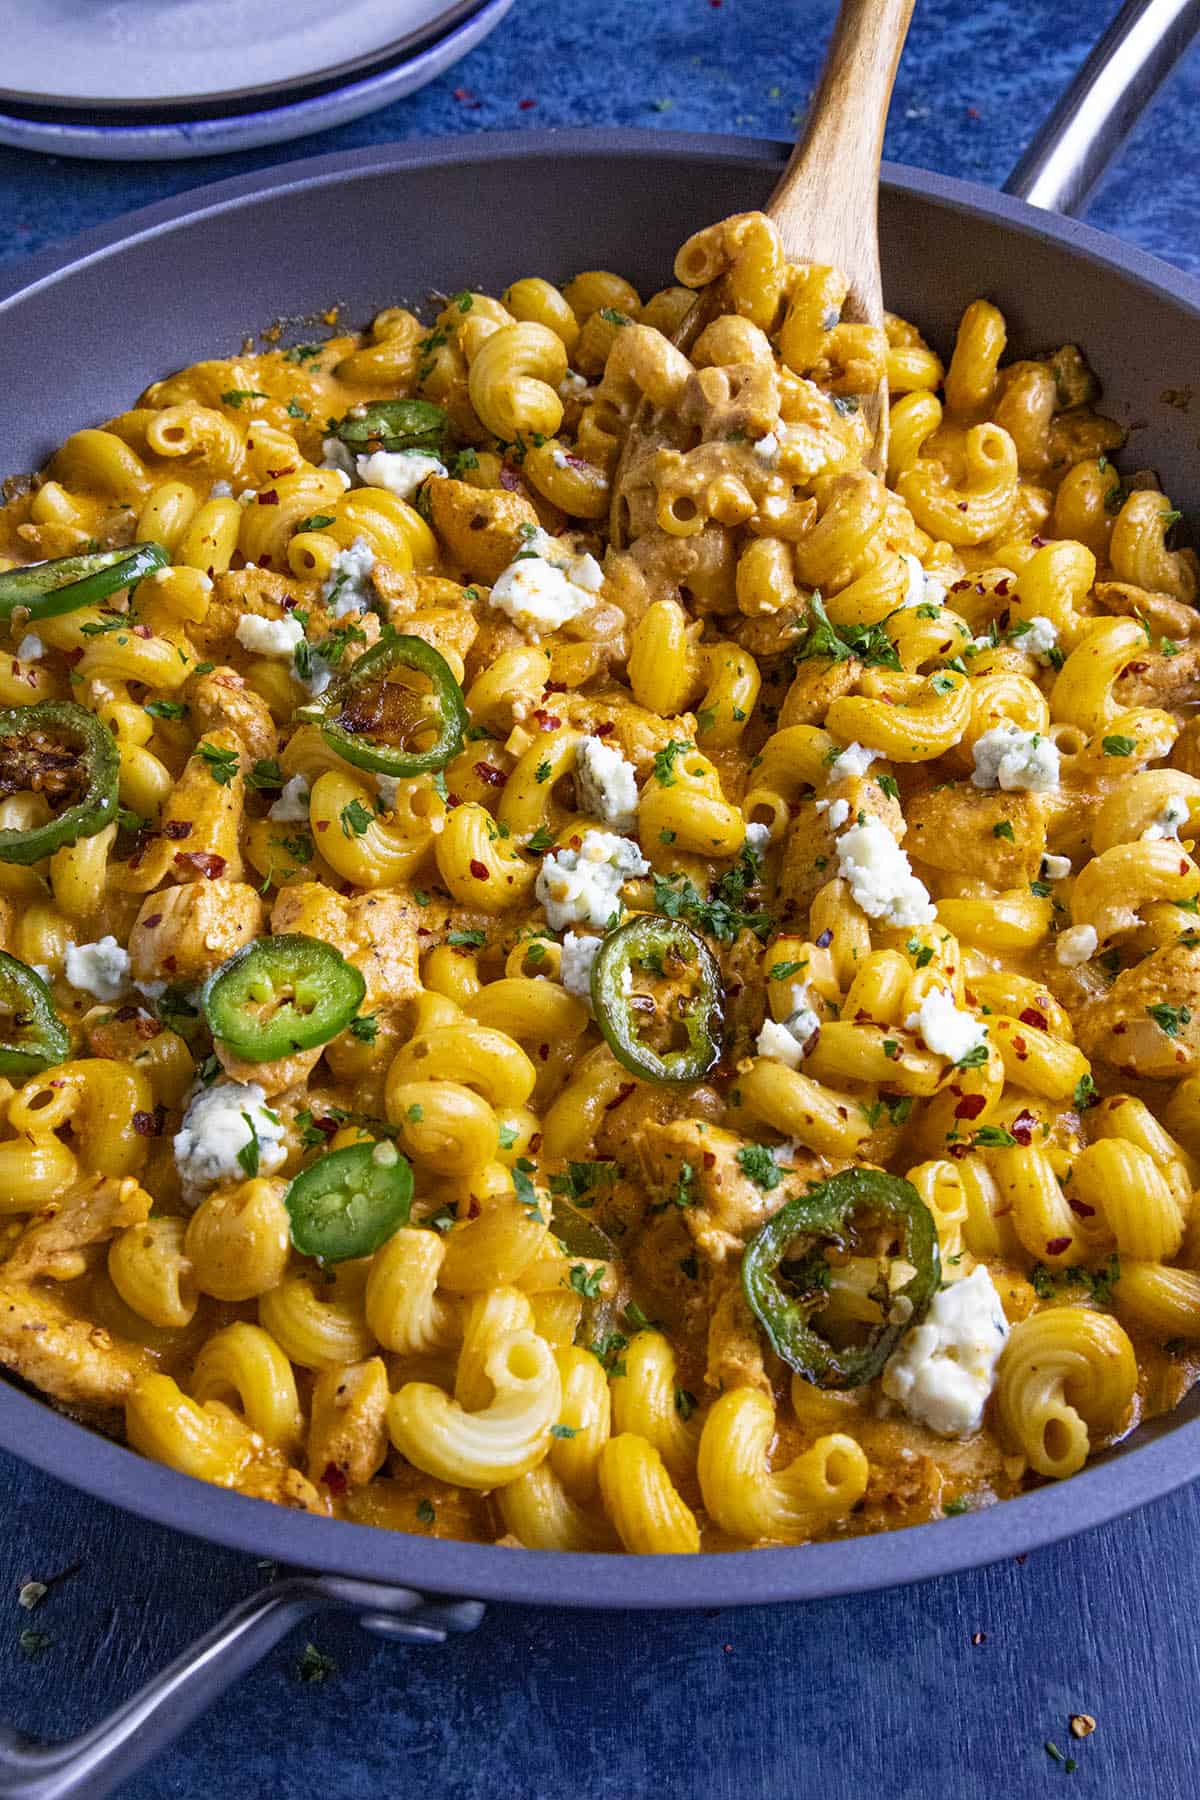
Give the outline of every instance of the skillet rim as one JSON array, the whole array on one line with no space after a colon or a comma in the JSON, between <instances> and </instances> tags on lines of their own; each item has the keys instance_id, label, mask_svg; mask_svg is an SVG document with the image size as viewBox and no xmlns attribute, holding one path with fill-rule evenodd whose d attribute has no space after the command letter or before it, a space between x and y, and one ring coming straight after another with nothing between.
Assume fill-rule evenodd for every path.
<instances>
[{"instance_id":1,"label":"skillet rim","mask_svg":"<svg viewBox=\"0 0 1200 1800\"><path fill-rule=\"evenodd\" d=\"M145 1460L0 1378L0 1446L52 1477L143 1519L298 1568L386 1581L444 1595L577 1608L677 1609L827 1598L948 1575L1047 1545L1122 1516L1200 1476L1200 1419L1151 1426L1149 1440L1092 1465L1069 1480L952 1520L807 1546L649 1559L626 1556L518 1551L508 1561L496 1547L430 1539L296 1513L213 1487ZM303 159L193 189L125 215L0 270L0 315L82 268L199 217L240 210L274 191L334 187L351 178L392 169L582 156L779 168L792 146L767 140L638 129L571 129L418 139ZM885 162L881 184L965 216L999 220L1021 236L1054 243L1154 290L1175 307L1200 319L1200 279L1074 219L1053 215L979 184Z\"/></svg>"}]
</instances>

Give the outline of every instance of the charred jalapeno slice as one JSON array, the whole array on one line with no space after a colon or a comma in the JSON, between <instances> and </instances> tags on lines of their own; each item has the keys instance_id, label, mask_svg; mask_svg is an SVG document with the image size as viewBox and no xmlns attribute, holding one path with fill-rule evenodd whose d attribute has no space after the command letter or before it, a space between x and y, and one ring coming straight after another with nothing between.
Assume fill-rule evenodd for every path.
<instances>
[{"instance_id":1,"label":"charred jalapeno slice","mask_svg":"<svg viewBox=\"0 0 1200 1800\"><path fill-rule=\"evenodd\" d=\"M38 862L60 848L96 834L116 817L119 760L116 742L106 725L95 715L71 701L52 701L0 710L0 796L21 793L41 794L49 804L53 817L29 828L0 830L0 861L26 865Z\"/></svg>"},{"instance_id":2,"label":"charred jalapeno slice","mask_svg":"<svg viewBox=\"0 0 1200 1800\"><path fill-rule=\"evenodd\" d=\"M642 914L607 935L592 965L591 994L596 1020L612 1052L625 1068L643 1080L664 1083L697 1082L719 1062L723 1006L723 990L719 966L704 940L683 921ZM660 1050L647 1043L638 1028L639 996L632 991L635 968L648 970L658 977L686 979L692 991L673 996L667 1023L684 1034L687 1042L679 1048Z\"/></svg>"},{"instance_id":3,"label":"charred jalapeno slice","mask_svg":"<svg viewBox=\"0 0 1200 1800\"><path fill-rule=\"evenodd\" d=\"M941 1271L937 1234L932 1216L911 1184L899 1177L872 1169L846 1169L784 1204L748 1241L742 1261L742 1281L746 1298L775 1351L790 1368L821 1389L849 1389L875 1379L907 1330L920 1321L939 1285ZM913 1267L914 1275L903 1285L885 1295L882 1323L872 1329L865 1343L846 1347L834 1346L814 1328L814 1318L827 1302L829 1271L825 1250L846 1250L852 1234L859 1241L871 1233L899 1246L893 1254Z\"/></svg>"},{"instance_id":4,"label":"charred jalapeno slice","mask_svg":"<svg viewBox=\"0 0 1200 1800\"><path fill-rule=\"evenodd\" d=\"M367 453L374 448L389 452L415 451L443 459L447 443L448 417L445 409L421 399L401 399L370 402L354 409L335 423L334 432L341 442L356 453Z\"/></svg>"},{"instance_id":5,"label":"charred jalapeno slice","mask_svg":"<svg viewBox=\"0 0 1200 1800\"><path fill-rule=\"evenodd\" d=\"M348 1026L357 1013L365 993L364 976L329 943L301 934L287 934L260 939L245 947L212 974L201 992L201 1006L214 1039L233 1055L250 1062L270 1062L325 1044Z\"/></svg>"},{"instance_id":6,"label":"charred jalapeno slice","mask_svg":"<svg viewBox=\"0 0 1200 1800\"><path fill-rule=\"evenodd\" d=\"M330 1264L371 1255L408 1221L413 1191L412 1167L389 1140L371 1144L366 1142L326 1154L292 1181L285 1198L293 1245L303 1253Z\"/></svg>"},{"instance_id":7,"label":"charred jalapeno slice","mask_svg":"<svg viewBox=\"0 0 1200 1800\"><path fill-rule=\"evenodd\" d=\"M69 556L0 572L0 619L7 618L18 606L26 611L31 622L66 614L101 601L170 563L169 551L156 543L148 542L134 546Z\"/></svg>"},{"instance_id":8,"label":"charred jalapeno slice","mask_svg":"<svg viewBox=\"0 0 1200 1800\"><path fill-rule=\"evenodd\" d=\"M463 694L448 664L436 649L419 637L388 632L333 683L318 705L300 709L300 716L317 722L326 741L344 760L359 768L400 778L439 771L458 753L469 719ZM420 685L388 679L396 670L410 671Z\"/></svg>"},{"instance_id":9,"label":"charred jalapeno slice","mask_svg":"<svg viewBox=\"0 0 1200 1800\"><path fill-rule=\"evenodd\" d=\"M66 1060L70 1050L69 1035L55 1008L48 986L29 966L7 954L0 951L0 1075L32 1075Z\"/></svg>"}]
</instances>

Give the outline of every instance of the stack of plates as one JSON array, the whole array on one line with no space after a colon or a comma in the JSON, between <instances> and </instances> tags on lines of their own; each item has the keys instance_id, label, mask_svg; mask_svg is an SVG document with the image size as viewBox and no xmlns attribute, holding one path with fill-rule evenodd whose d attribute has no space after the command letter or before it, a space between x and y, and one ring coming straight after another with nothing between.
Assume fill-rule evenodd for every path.
<instances>
[{"instance_id":1,"label":"stack of plates","mask_svg":"<svg viewBox=\"0 0 1200 1800\"><path fill-rule=\"evenodd\" d=\"M460 59L501 22L514 0L313 0L90 0L0 0L0 143L55 154L115 160L198 157L282 142L341 124L416 91Z\"/></svg>"}]
</instances>

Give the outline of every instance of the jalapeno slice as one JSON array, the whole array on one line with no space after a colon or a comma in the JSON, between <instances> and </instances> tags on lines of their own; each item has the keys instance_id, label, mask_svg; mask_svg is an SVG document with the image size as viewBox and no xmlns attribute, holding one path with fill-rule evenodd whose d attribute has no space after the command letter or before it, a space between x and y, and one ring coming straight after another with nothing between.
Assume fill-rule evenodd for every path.
<instances>
[{"instance_id":1,"label":"jalapeno slice","mask_svg":"<svg viewBox=\"0 0 1200 1800\"><path fill-rule=\"evenodd\" d=\"M117 815L119 756L114 738L102 720L73 702L58 700L0 710L0 795L29 792L40 793L51 803L65 799L69 802L47 822L25 829L0 829L0 861L26 865L38 862L56 850L98 833Z\"/></svg>"},{"instance_id":2,"label":"jalapeno slice","mask_svg":"<svg viewBox=\"0 0 1200 1800\"><path fill-rule=\"evenodd\" d=\"M920 1320L937 1290L941 1275L938 1239L932 1215L908 1181L875 1169L846 1169L784 1204L747 1242L742 1263L742 1282L747 1301L779 1357L803 1378L822 1389L846 1389L862 1385L877 1376L905 1333ZM824 1249L846 1249L853 1220L856 1236L874 1227L900 1243L896 1254L915 1269L908 1282L886 1295L884 1317L861 1345L835 1346L814 1329L813 1320L827 1300L829 1269ZM779 1278L785 1270L789 1293Z\"/></svg>"},{"instance_id":3,"label":"jalapeno slice","mask_svg":"<svg viewBox=\"0 0 1200 1800\"><path fill-rule=\"evenodd\" d=\"M158 543L148 542L133 546L64 557L0 572L0 619L8 617L17 606L27 610L30 622L66 614L97 603L170 563L170 553Z\"/></svg>"},{"instance_id":4,"label":"jalapeno slice","mask_svg":"<svg viewBox=\"0 0 1200 1800\"><path fill-rule=\"evenodd\" d=\"M332 684L319 704L300 709L300 716L317 722L327 743L346 761L364 770L407 778L441 769L460 751L469 719L462 691L443 656L421 638L389 631ZM387 679L396 670L411 671L423 685L409 685Z\"/></svg>"},{"instance_id":5,"label":"jalapeno slice","mask_svg":"<svg viewBox=\"0 0 1200 1800\"><path fill-rule=\"evenodd\" d=\"M608 934L592 964L591 996L597 1022L616 1059L639 1079L662 1083L691 1082L703 1078L719 1060L724 997L719 965L704 940L686 922L642 914ZM638 997L632 990L634 968L641 967L660 977L689 976L693 993L673 995L665 1023L668 1030L683 1033L687 1042L679 1048L660 1050L645 1041L638 1029Z\"/></svg>"},{"instance_id":6,"label":"jalapeno slice","mask_svg":"<svg viewBox=\"0 0 1200 1800\"><path fill-rule=\"evenodd\" d=\"M364 976L329 943L303 934L286 934L260 939L243 948L210 976L201 993L201 1005L213 1037L233 1055L250 1062L270 1062L326 1043L349 1025L365 996Z\"/></svg>"},{"instance_id":7,"label":"jalapeno slice","mask_svg":"<svg viewBox=\"0 0 1200 1800\"><path fill-rule=\"evenodd\" d=\"M49 988L33 969L7 953L0 952L0 1075L32 1075L66 1060L70 1051L69 1035L55 1008Z\"/></svg>"},{"instance_id":8,"label":"jalapeno slice","mask_svg":"<svg viewBox=\"0 0 1200 1800\"><path fill-rule=\"evenodd\" d=\"M334 425L334 433L346 446L357 453L377 448L390 452L417 451L444 459L448 433L448 416L444 408L418 398L370 402L349 412Z\"/></svg>"},{"instance_id":9,"label":"jalapeno slice","mask_svg":"<svg viewBox=\"0 0 1200 1800\"><path fill-rule=\"evenodd\" d=\"M301 1252L329 1264L371 1255L409 1220L414 1181L410 1165L389 1140L371 1144L364 1143L328 1153L293 1180L285 1197L293 1245Z\"/></svg>"}]
</instances>

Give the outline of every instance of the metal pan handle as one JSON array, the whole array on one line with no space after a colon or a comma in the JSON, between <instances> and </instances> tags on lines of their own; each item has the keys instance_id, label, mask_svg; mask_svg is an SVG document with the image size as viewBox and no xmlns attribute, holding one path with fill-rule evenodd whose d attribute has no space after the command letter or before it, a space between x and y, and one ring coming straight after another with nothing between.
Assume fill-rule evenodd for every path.
<instances>
[{"instance_id":1,"label":"metal pan handle","mask_svg":"<svg viewBox=\"0 0 1200 1800\"><path fill-rule=\"evenodd\" d=\"M1023 154L1004 185L1004 192L1045 209L1070 214L1078 212L1144 109L1188 47L1200 26L1200 0L1128 0Z\"/></svg>"},{"instance_id":2,"label":"metal pan handle","mask_svg":"<svg viewBox=\"0 0 1200 1800\"><path fill-rule=\"evenodd\" d=\"M337 1577L296 1575L277 1580L237 1606L101 1724L78 1737L55 1744L42 1744L0 1725L0 1800L68 1800L72 1796L103 1800L177 1736L307 1615L329 1609L357 1612L364 1628L404 1643L442 1644L450 1634L469 1632L477 1626L485 1609L479 1601L445 1601L410 1590Z\"/></svg>"}]
</instances>

